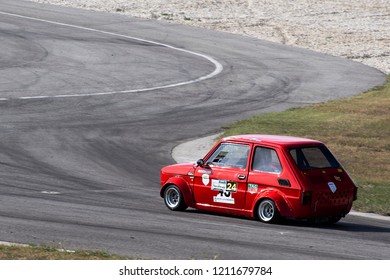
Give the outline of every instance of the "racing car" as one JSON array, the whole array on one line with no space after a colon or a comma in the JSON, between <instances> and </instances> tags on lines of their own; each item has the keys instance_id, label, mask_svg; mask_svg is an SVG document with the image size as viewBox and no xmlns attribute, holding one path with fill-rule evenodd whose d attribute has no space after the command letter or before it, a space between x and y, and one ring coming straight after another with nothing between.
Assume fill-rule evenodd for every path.
<instances>
[{"instance_id":1,"label":"racing car","mask_svg":"<svg viewBox=\"0 0 390 280\"><path fill-rule=\"evenodd\" d=\"M357 198L357 187L346 171L327 147L320 141L289 136L252 134L227 137L222 139L201 159L194 163L177 164L164 167L160 171L161 187L160 194L169 210L182 211L189 207L218 213L256 218L265 223L275 223L284 218L315 220L325 220L330 223L336 223L350 212L353 203Z\"/></svg>"}]
</instances>

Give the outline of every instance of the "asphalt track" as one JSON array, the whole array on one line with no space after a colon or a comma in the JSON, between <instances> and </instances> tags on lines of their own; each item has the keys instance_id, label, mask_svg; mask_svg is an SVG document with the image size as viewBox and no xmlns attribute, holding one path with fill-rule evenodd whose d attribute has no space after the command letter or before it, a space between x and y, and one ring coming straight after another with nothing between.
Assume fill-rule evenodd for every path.
<instances>
[{"instance_id":1,"label":"asphalt track","mask_svg":"<svg viewBox=\"0 0 390 280\"><path fill-rule=\"evenodd\" d=\"M378 71L358 63L305 50L234 35L117 15L43 5L17 0L1 0L0 8L0 240L19 243L44 244L72 249L103 250L124 255L143 258L174 259L390 259L390 225L388 221L349 216L334 226L327 227L294 222L278 225L265 225L253 220L217 215L191 210L181 213L168 211L159 195L159 168L174 162L170 154L173 147L183 141L218 132L221 126L258 113L276 111L356 94L385 82L385 76Z\"/></svg>"}]
</instances>

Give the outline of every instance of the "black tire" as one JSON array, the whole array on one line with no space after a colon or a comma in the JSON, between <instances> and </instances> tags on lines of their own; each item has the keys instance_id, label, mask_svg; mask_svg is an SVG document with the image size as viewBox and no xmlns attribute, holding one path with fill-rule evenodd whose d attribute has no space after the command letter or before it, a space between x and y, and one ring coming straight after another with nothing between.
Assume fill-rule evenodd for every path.
<instances>
[{"instance_id":1,"label":"black tire","mask_svg":"<svg viewBox=\"0 0 390 280\"><path fill-rule=\"evenodd\" d=\"M336 216L334 217L330 217L327 222L329 225L332 225L336 223L341 220L342 217L340 216Z\"/></svg>"},{"instance_id":2,"label":"black tire","mask_svg":"<svg viewBox=\"0 0 390 280\"><path fill-rule=\"evenodd\" d=\"M257 210L257 215L260 221L264 223L275 223L280 220L280 214L274 202L270 199L262 199L258 205Z\"/></svg>"},{"instance_id":3,"label":"black tire","mask_svg":"<svg viewBox=\"0 0 390 280\"><path fill-rule=\"evenodd\" d=\"M170 210L175 211L182 211L186 209L187 207L186 202L185 204L184 198L180 190L177 186L173 185L170 185L165 189L164 194L164 200L165 204Z\"/></svg>"}]
</instances>

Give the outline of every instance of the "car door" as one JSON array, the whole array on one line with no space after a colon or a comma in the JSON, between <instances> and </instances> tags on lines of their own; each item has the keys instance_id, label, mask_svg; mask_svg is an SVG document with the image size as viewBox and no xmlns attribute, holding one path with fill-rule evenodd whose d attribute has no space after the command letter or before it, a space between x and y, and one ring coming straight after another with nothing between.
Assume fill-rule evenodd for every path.
<instances>
[{"instance_id":1,"label":"car door","mask_svg":"<svg viewBox=\"0 0 390 280\"><path fill-rule=\"evenodd\" d=\"M221 143L208 158L205 159L205 164L196 168L194 176L194 195L196 203L200 206L212 208L220 208L243 209L245 205L245 199L247 186L248 168L248 161L251 145L234 143Z\"/></svg>"}]
</instances>

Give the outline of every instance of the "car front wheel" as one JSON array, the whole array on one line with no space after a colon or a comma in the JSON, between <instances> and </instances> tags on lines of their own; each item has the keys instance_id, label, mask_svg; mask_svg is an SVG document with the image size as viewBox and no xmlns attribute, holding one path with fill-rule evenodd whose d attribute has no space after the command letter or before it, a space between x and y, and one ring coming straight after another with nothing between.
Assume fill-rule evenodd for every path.
<instances>
[{"instance_id":1,"label":"car front wheel","mask_svg":"<svg viewBox=\"0 0 390 280\"><path fill-rule=\"evenodd\" d=\"M183 196L179 188L178 187L174 185L170 185L165 189L164 194L164 201L166 205L170 210L175 211L181 211L186 209L187 207L184 200Z\"/></svg>"},{"instance_id":2,"label":"car front wheel","mask_svg":"<svg viewBox=\"0 0 390 280\"><path fill-rule=\"evenodd\" d=\"M274 223L278 221L280 217L279 211L278 210L274 202L270 199L263 199L259 204L257 210L257 214L260 221L266 223Z\"/></svg>"}]
</instances>

